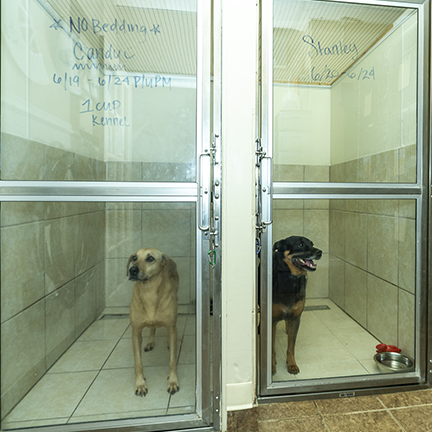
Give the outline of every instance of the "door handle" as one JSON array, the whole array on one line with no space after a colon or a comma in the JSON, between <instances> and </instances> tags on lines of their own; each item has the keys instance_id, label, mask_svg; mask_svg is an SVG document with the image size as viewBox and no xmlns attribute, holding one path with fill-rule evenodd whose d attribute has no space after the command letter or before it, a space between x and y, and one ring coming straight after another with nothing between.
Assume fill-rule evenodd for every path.
<instances>
[{"instance_id":1,"label":"door handle","mask_svg":"<svg viewBox=\"0 0 432 432\"><path fill-rule=\"evenodd\" d=\"M202 231L208 231L210 228L210 172L211 156L210 152L206 151L199 155L199 194L198 198L199 202L199 214L200 222L197 227ZM208 157L208 164L204 165L203 159ZM205 184L203 183L205 178Z\"/></svg>"},{"instance_id":2,"label":"door handle","mask_svg":"<svg viewBox=\"0 0 432 432\"><path fill-rule=\"evenodd\" d=\"M264 213L264 209L268 209L267 214L268 212L268 219L266 220L262 219L260 223L264 226L272 225L273 220L272 189L273 169L272 157L264 155L261 159L261 171L263 175L266 179L263 178L261 189L262 197L262 212ZM264 168L263 163L266 160L268 165L267 169ZM268 205L264 205L265 202Z\"/></svg>"}]
</instances>

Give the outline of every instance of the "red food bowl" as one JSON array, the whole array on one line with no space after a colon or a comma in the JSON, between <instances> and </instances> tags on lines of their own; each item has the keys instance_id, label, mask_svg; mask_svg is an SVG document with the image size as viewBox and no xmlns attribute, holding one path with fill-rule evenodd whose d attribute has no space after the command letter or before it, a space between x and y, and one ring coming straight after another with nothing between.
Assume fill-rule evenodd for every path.
<instances>
[{"instance_id":1,"label":"red food bowl","mask_svg":"<svg viewBox=\"0 0 432 432\"><path fill-rule=\"evenodd\" d=\"M388 352L393 352L400 353L401 351L401 349L393 345L387 345L383 343L376 345L376 347L377 353Z\"/></svg>"}]
</instances>

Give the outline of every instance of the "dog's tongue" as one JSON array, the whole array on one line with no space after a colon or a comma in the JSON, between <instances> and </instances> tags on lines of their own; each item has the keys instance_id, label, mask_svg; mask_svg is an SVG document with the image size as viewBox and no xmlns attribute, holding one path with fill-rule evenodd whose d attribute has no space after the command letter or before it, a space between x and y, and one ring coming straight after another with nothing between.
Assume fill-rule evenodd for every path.
<instances>
[{"instance_id":1,"label":"dog's tongue","mask_svg":"<svg viewBox=\"0 0 432 432\"><path fill-rule=\"evenodd\" d=\"M304 261L308 267L312 268L316 268L318 266L311 260L304 260Z\"/></svg>"}]
</instances>

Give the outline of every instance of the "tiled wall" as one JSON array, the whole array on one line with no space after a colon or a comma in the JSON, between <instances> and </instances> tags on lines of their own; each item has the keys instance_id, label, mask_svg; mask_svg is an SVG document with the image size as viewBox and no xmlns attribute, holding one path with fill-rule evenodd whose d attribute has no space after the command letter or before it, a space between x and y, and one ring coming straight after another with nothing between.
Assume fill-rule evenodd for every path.
<instances>
[{"instance_id":1,"label":"tiled wall","mask_svg":"<svg viewBox=\"0 0 432 432\"><path fill-rule=\"evenodd\" d=\"M142 247L157 247L176 261L180 276L179 304L187 305L194 301L195 283L195 203L3 203L1 211L2 225L2 393L3 414L7 413L105 307L124 307L129 305L133 283L126 279L126 262L131 253ZM414 285L415 209L412 202L399 201L317 200L274 200L273 241L292 235L306 235L324 252L316 273L309 274L308 298L329 297L361 324L383 341L396 344L409 354L413 354L414 316ZM110 180L121 181L158 180L191 181L195 175L194 167L186 164L150 164L138 162L102 162L62 150L4 134L2 138L3 180ZM278 165L274 166L274 181L338 182L343 181L415 181L415 147L411 146L362 159L332 166ZM31 158L19 157L31 153Z\"/></svg>"},{"instance_id":2,"label":"tiled wall","mask_svg":"<svg viewBox=\"0 0 432 432\"><path fill-rule=\"evenodd\" d=\"M357 321L379 339L388 344L394 344L401 348L407 355L414 356L415 316L415 276L416 216L415 201L411 200L330 200L329 220L330 224L329 237L330 262L329 269L329 297ZM416 145L409 146L330 166L330 182L373 182L412 183L416 181Z\"/></svg>"},{"instance_id":3,"label":"tiled wall","mask_svg":"<svg viewBox=\"0 0 432 432\"><path fill-rule=\"evenodd\" d=\"M299 181L395 183L416 183L417 77L417 17L414 13L386 39L358 61L352 70L357 74L362 70L374 71L373 79L353 79L346 75L326 91L299 86L274 84L274 181ZM325 253L315 273L309 274L307 297L329 297L378 338L389 344L396 344L410 355L414 354L415 207L413 202L402 201L316 200L274 200L273 242L297 233L310 238Z\"/></svg>"},{"instance_id":4,"label":"tiled wall","mask_svg":"<svg viewBox=\"0 0 432 432\"><path fill-rule=\"evenodd\" d=\"M411 145L388 151L333 165L330 168L330 182L363 182L404 183L416 183L416 144Z\"/></svg>"},{"instance_id":5,"label":"tiled wall","mask_svg":"<svg viewBox=\"0 0 432 432\"><path fill-rule=\"evenodd\" d=\"M273 243L279 240L292 235L301 235L307 237L313 241L316 247L323 251L323 257L316 262L318 266L316 272L308 273L307 298L327 298L329 291L328 282L329 260L329 200L307 200L273 200ZM329 167L321 165L312 166L302 165L274 165L274 181L290 181L329 182Z\"/></svg>"},{"instance_id":6,"label":"tiled wall","mask_svg":"<svg viewBox=\"0 0 432 432\"><path fill-rule=\"evenodd\" d=\"M3 202L1 208L1 314L2 350L2 414L6 415L9 411L43 375L61 355L94 320L105 306L104 244L105 222L104 204L91 203ZM103 173L100 162L71 153L3 134L2 145L3 178L8 180L39 179L61 180L68 179L86 180ZM32 154L27 158L22 156Z\"/></svg>"},{"instance_id":7,"label":"tiled wall","mask_svg":"<svg viewBox=\"0 0 432 432\"><path fill-rule=\"evenodd\" d=\"M276 200L273 205L273 241L293 235L303 235L311 239L324 253L316 272L308 274L307 298L321 298L328 297L371 333L385 343L399 346L407 355L414 355L415 261L415 245L416 213L414 200ZM370 176L380 182L415 181L415 147L411 146L360 160L332 166L276 165L274 171L274 181L372 181Z\"/></svg>"},{"instance_id":8,"label":"tiled wall","mask_svg":"<svg viewBox=\"0 0 432 432\"><path fill-rule=\"evenodd\" d=\"M330 205L330 220L329 241L330 258L329 271L329 297L344 310L382 342L399 346L408 355L414 356L415 265L416 226L415 219L415 202L411 200L331 200Z\"/></svg>"},{"instance_id":9,"label":"tiled wall","mask_svg":"<svg viewBox=\"0 0 432 432\"><path fill-rule=\"evenodd\" d=\"M417 128L417 67L417 14L413 13L409 18L393 30L367 53L360 57L348 74L344 74L331 88L331 150L331 166L350 161L361 160L369 155L382 154L387 151L409 146L416 142ZM374 74L364 78L367 72ZM357 78L352 79L351 71ZM358 174L363 175L360 170Z\"/></svg>"},{"instance_id":10,"label":"tiled wall","mask_svg":"<svg viewBox=\"0 0 432 432\"><path fill-rule=\"evenodd\" d=\"M195 203L105 203L31 202L15 203L3 202L1 208L1 299L2 363L2 415L6 415L63 353L102 312L107 307L129 307L133 284L126 277L127 258L140 247L157 247L176 261L180 277L179 301L180 305L190 305L195 299ZM176 180L193 180L195 167L184 164L169 164L163 167L159 164L103 162L7 134L2 134L2 180L155 180L162 181L174 176ZM151 178L156 171L160 178Z\"/></svg>"},{"instance_id":11,"label":"tiled wall","mask_svg":"<svg viewBox=\"0 0 432 432\"><path fill-rule=\"evenodd\" d=\"M107 203L106 216L106 307L118 307L129 306L133 285L126 277L126 264L130 255L139 249L145 247L154 247L164 252L176 262L180 280L178 296L180 305L187 305L194 301L195 295L195 204L189 203Z\"/></svg>"},{"instance_id":12,"label":"tiled wall","mask_svg":"<svg viewBox=\"0 0 432 432\"><path fill-rule=\"evenodd\" d=\"M153 247L159 249L170 257L176 262L180 279L179 294L179 304L187 305L195 300L195 204L191 203L106 203L106 275L107 279L106 290L106 307L118 307L129 306L133 284L126 277L126 264L130 255L139 249L145 247ZM123 162L107 161L106 166L106 179L112 181L195 181L195 166L191 164L170 163Z\"/></svg>"},{"instance_id":13,"label":"tiled wall","mask_svg":"<svg viewBox=\"0 0 432 432\"><path fill-rule=\"evenodd\" d=\"M104 162L72 152L49 146L14 135L3 133L1 135L1 147L2 169L1 174L2 180L103 180L105 173L105 166Z\"/></svg>"}]
</instances>

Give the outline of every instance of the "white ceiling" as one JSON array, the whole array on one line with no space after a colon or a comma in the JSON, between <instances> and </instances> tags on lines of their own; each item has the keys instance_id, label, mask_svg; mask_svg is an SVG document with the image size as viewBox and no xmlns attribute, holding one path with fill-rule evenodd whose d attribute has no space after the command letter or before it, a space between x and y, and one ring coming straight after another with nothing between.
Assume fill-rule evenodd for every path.
<instances>
[{"instance_id":1,"label":"white ceiling","mask_svg":"<svg viewBox=\"0 0 432 432\"><path fill-rule=\"evenodd\" d=\"M305 0L274 0L274 82L322 85L330 85L335 82L340 74L345 72L386 35L399 25L412 11L404 8ZM58 16L69 26L71 17L75 24L79 18L88 20L89 30L76 35L86 48L98 49L105 53L110 47L131 57L126 61L98 58L108 68L110 63L121 63L127 72L140 73L173 74L191 76L196 74L196 53L197 31L196 0L38 0L42 3L48 3ZM141 30L139 31L109 31L116 19L119 27L123 22ZM92 22L108 23L107 31L91 32ZM322 76L321 80L314 79L317 75Z\"/></svg>"},{"instance_id":2,"label":"white ceiling","mask_svg":"<svg viewBox=\"0 0 432 432\"><path fill-rule=\"evenodd\" d=\"M350 68L386 35L399 25L413 11L402 8L305 0L274 0L274 82L325 85L331 85L337 80L339 76Z\"/></svg>"}]
</instances>

